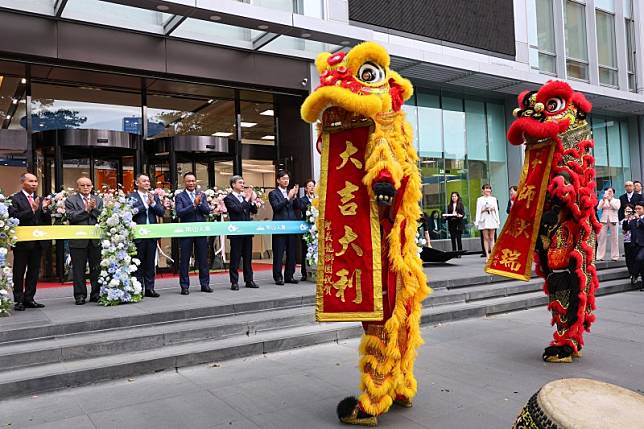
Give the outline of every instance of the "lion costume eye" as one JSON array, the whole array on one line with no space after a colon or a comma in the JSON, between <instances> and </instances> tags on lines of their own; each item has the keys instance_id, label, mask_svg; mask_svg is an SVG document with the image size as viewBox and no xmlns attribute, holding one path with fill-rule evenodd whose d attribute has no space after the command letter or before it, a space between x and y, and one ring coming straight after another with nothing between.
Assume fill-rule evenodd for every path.
<instances>
[{"instance_id":1,"label":"lion costume eye","mask_svg":"<svg viewBox=\"0 0 644 429\"><path fill-rule=\"evenodd\" d=\"M366 83L375 84L383 81L385 77L385 73L382 67L376 64L369 62L365 63L359 68L357 76L358 79Z\"/></svg>"},{"instance_id":2,"label":"lion costume eye","mask_svg":"<svg viewBox=\"0 0 644 429\"><path fill-rule=\"evenodd\" d=\"M551 97L546 103L546 111L550 113L554 113L559 111L565 108L566 104L564 100L558 97Z\"/></svg>"}]
</instances>

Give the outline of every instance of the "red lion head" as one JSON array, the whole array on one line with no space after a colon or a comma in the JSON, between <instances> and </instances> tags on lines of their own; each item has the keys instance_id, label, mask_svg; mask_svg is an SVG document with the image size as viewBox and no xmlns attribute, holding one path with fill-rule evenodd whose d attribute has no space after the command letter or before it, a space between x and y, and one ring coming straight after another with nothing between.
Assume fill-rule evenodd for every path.
<instances>
[{"instance_id":1,"label":"red lion head","mask_svg":"<svg viewBox=\"0 0 644 429\"><path fill-rule=\"evenodd\" d=\"M549 138L553 138L562 133L585 124L587 114L591 111L592 105L581 93L573 91L567 83L560 81L549 81L537 91L523 91L518 97L519 107L512 112L518 119L511 124L507 136L510 143L517 145L534 143Z\"/></svg>"}]
</instances>

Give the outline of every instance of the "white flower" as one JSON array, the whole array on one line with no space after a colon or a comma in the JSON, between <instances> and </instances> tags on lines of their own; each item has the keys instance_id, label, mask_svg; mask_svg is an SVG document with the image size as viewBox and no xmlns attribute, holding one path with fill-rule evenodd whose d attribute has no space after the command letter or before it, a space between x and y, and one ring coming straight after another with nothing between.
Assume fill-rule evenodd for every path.
<instances>
[{"instance_id":1,"label":"white flower","mask_svg":"<svg viewBox=\"0 0 644 429\"><path fill-rule=\"evenodd\" d=\"M4 256L7 255L8 252L7 248L4 247L0 247L0 256Z\"/></svg>"},{"instance_id":2,"label":"white flower","mask_svg":"<svg viewBox=\"0 0 644 429\"><path fill-rule=\"evenodd\" d=\"M131 273L136 272L138 268L137 265L132 264L132 265L129 266L129 272Z\"/></svg>"},{"instance_id":3,"label":"white flower","mask_svg":"<svg viewBox=\"0 0 644 429\"><path fill-rule=\"evenodd\" d=\"M109 248L111 245L110 241L108 240L103 240L102 243L102 248L105 249Z\"/></svg>"},{"instance_id":4,"label":"white flower","mask_svg":"<svg viewBox=\"0 0 644 429\"><path fill-rule=\"evenodd\" d=\"M12 269L9 267L4 267L2 270L2 272L6 275L8 275L12 273Z\"/></svg>"},{"instance_id":5,"label":"white flower","mask_svg":"<svg viewBox=\"0 0 644 429\"><path fill-rule=\"evenodd\" d=\"M115 287L119 286L119 281L115 278L114 278L109 282L109 286Z\"/></svg>"}]
</instances>

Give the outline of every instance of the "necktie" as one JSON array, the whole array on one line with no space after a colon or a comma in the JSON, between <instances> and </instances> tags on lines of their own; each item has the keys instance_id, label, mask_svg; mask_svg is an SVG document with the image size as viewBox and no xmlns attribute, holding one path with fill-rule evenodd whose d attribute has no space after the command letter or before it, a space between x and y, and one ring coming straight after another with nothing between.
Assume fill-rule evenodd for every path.
<instances>
[{"instance_id":1,"label":"necktie","mask_svg":"<svg viewBox=\"0 0 644 429\"><path fill-rule=\"evenodd\" d=\"M190 191L190 197L192 202L194 203L195 199L195 195L193 190L191 193Z\"/></svg>"},{"instance_id":2,"label":"necktie","mask_svg":"<svg viewBox=\"0 0 644 429\"><path fill-rule=\"evenodd\" d=\"M32 195L30 193L27 197L29 204L30 202L30 208L33 210L31 211L36 211L33 208L33 206L34 200Z\"/></svg>"},{"instance_id":3,"label":"necktie","mask_svg":"<svg viewBox=\"0 0 644 429\"><path fill-rule=\"evenodd\" d=\"M89 197L83 197L85 207L86 211L89 207Z\"/></svg>"},{"instance_id":4,"label":"necktie","mask_svg":"<svg viewBox=\"0 0 644 429\"><path fill-rule=\"evenodd\" d=\"M244 198L240 193L238 196L238 198L240 203L243 202Z\"/></svg>"}]
</instances>

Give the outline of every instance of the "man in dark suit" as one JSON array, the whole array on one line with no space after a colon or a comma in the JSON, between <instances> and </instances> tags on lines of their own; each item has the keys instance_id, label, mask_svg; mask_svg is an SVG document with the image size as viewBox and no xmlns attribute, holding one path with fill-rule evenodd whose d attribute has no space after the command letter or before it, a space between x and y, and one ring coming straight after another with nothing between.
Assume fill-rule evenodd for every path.
<instances>
[{"instance_id":1,"label":"man in dark suit","mask_svg":"<svg viewBox=\"0 0 644 429\"><path fill-rule=\"evenodd\" d=\"M258 288L258 285L253 281L252 260L252 235L232 235L228 237L230 241L230 264L229 271L231 286L231 290L239 290L238 282L239 278L238 271L241 259L243 258L243 273L245 286L249 288ZM251 221L251 214L257 213L257 207L255 203L256 196L253 192L252 188L245 186L244 179L240 176L236 175L231 178L230 183L232 190L224 199L230 221Z\"/></svg>"},{"instance_id":2,"label":"man in dark suit","mask_svg":"<svg viewBox=\"0 0 644 429\"><path fill-rule=\"evenodd\" d=\"M42 308L46 306L34 301L39 273L42 250L44 243L39 241L24 241L17 243L13 249L14 255L13 275L14 291L14 310L23 311L27 308ZM49 211L51 200L46 198L43 200L35 194L38 187L38 180L36 176L27 172L20 177L22 190L10 196L9 216L19 220L21 226L51 225L51 215Z\"/></svg>"},{"instance_id":3,"label":"man in dark suit","mask_svg":"<svg viewBox=\"0 0 644 429\"><path fill-rule=\"evenodd\" d=\"M644 201L638 201L635 205L636 218L633 219L623 225L623 230L631 232L631 244L634 248L635 260L635 271L637 274L633 276L636 279L639 275L640 279L644 279ZM640 290L644 290L644 285L640 284Z\"/></svg>"},{"instance_id":4,"label":"man in dark suit","mask_svg":"<svg viewBox=\"0 0 644 429\"><path fill-rule=\"evenodd\" d=\"M181 294L184 295L189 295L189 277L188 275L190 258L194 250L199 272L199 280L201 287L201 291L210 293L213 291L209 284L208 250L207 237L190 237L186 238L180 238L180 267L179 265ZM190 172L183 175L184 183L184 191L178 194L175 199L176 214L181 222L206 222L209 214L210 210L205 194L196 190L196 177L194 173Z\"/></svg>"},{"instance_id":5,"label":"man in dark suit","mask_svg":"<svg viewBox=\"0 0 644 429\"><path fill-rule=\"evenodd\" d=\"M87 288L85 278L86 266L89 261L91 290L90 295L90 302L98 302L100 295L100 286L98 281L100 269L101 249L99 240L80 239L76 240L69 240L69 245L72 264L73 278L73 290L76 306L85 304L87 297ZM68 197L65 202L65 209L70 225L96 225L100 214L103 209L103 200L91 194L93 187L91 180L86 177L82 177L77 180L77 193Z\"/></svg>"},{"instance_id":6,"label":"man in dark suit","mask_svg":"<svg viewBox=\"0 0 644 429\"><path fill-rule=\"evenodd\" d=\"M306 180L304 196L299 199L300 205L301 216L304 221L308 221L306 212L309 210L315 197L315 190L316 182L312 179ZM308 276L306 268L307 250L308 246L302 235L301 246L302 246L301 259L301 280L306 281Z\"/></svg>"},{"instance_id":7,"label":"man in dark suit","mask_svg":"<svg viewBox=\"0 0 644 429\"><path fill-rule=\"evenodd\" d=\"M618 220L621 222L624 218L624 210L628 204L634 205L639 202L643 200L642 194L635 192L634 185L633 181L626 181L624 186L626 192L619 197L620 203L620 207L618 211Z\"/></svg>"},{"instance_id":8,"label":"man in dark suit","mask_svg":"<svg viewBox=\"0 0 644 429\"><path fill-rule=\"evenodd\" d=\"M137 209L137 213L133 217L133 221L140 225L157 223L157 217L163 217L165 210L158 196L150 191L150 180L148 176L144 174L139 174L135 182L137 189L128 196L134 200L133 208ZM137 258L141 261L135 274L137 279L145 289L144 296L156 298L160 296L155 290L155 270L157 241L156 237L146 239L135 239L134 241L137 251Z\"/></svg>"},{"instance_id":9,"label":"man in dark suit","mask_svg":"<svg viewBox=\"0 0 644 429\"><path fill-rule=\"evenodd\" d=\"M293 234L274 234L272 237L273 261L273 276L274 280L277 285L284 285L284 283L299 283L294 278L296 259L296 249L298 236ZM296 184L291 190L287 189L290 181L289 174L284 170L277 172L277 188L269 193L269 201L273 210L273 220L300 220L298 213L300 205L298 197L299 185ZM282 276L282 261L284 252L286 252L286 266L284 270L284 276Z\"/></svg>"}]
</instances>

